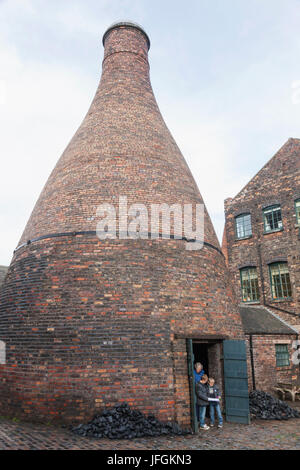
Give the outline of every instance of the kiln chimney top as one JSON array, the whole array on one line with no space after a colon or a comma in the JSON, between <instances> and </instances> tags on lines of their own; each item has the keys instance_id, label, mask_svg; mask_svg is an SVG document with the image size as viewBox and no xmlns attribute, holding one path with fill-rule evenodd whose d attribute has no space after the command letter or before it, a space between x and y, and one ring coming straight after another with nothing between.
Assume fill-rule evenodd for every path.
<instances>
[{"instance_id":1,"label":"kiln chimney top","mask_svg":"<svg viewBox=\"0 0 300 470\"><path fill-rule=\"evenodd\" d=\"M117 22L112 24L106 31L103 36L103 46L105 45L105 41L109 33L114 29L125 27L128 28L133 28L139 30L145 37L147 42L148 48L149 51L150 47L150 40L147 34L143 28L138 24L133 22L127 21L120 21L122 22Z\"/></svg>"}]
</instances>

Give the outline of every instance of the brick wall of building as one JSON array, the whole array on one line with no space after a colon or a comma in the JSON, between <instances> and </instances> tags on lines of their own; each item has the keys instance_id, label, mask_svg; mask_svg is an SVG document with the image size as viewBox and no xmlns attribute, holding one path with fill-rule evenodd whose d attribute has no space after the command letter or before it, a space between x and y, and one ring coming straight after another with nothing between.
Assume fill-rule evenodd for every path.
<instances>
[{"instance_id":1,"label":"brick wall of building","mask_svg":"<svg viewBox=\"0 0 300 470\"><path fill-rule=\"evenodd\" d=\"M183 425L187 427L190 425L191 419L190 387L188 376L187 356L186 345L186 339L177 339L173 338L172 344L173 356L174 360L173 364L174 384L174 393L175 405L174 409L175 413L175 420Z\"/></svg>"},{"instance_id":2,"label":"brick wall of building","mask_svg":"<svg viewBox=\"0 0 300 470\"><path fill-rule=\"evenodd\" d=\"M224 258L209 247L197 253L186 251L182 241L167 240L153 241L136 240L128 241L100 241L91 236L76 236L36 242L19 251L12 264L1 296L1 307L5 314L1 322L0 337L5 339L7 344L7 366L0 366L1 414L28 415L30 419L82 419L100 408L125 401L142 410L155 413L162 420L178 418L179 422L186 424L190 406L189 399L185 341L174 341L174 351L172 345L173 334L190 335L221 333L232 338L242 338L242 333L238 314L234 307L233 292L223 280L226 276ZM213 266L209 271L207 265Z\"/></svg>"},{"instance_id":3,"label":"brick wall of building","mask_svg":"<svg viewBox=\"0 0 300 470\"><path fill-rule=\"evenodd\" d=\"M289 335L260 335L262 336L253 335L252 339L253 349L254 368L256 389L259 390L263 390L274 394L273 387L279 382L291 382L294 377L298 377L299 373L299 366L292 363L292 355L295 350L293 347L293 341L297 339L296 334L295 336ZM290 366L278 367L276 365L276 356L275 345L278 344L287 344L290 358ZM253 388L252 371L250 351L250 339L249 335L246 335L247 352L248 360L248 368L249 388L250 392Z\"/></svg>"},{"instance_id":4,"label":"brick wall of building","mask_svg":"<svg viewBox=\"0 0 300 470\"><path fill-rule=\"evenodd\" d=\"M225 203L225 214L226 220L223 246L228 261L228 265L233 278L238 298L242 301L240 275L240 267L253 266L257 267L260 296L260 303L264 303L272 307L277 314L290 323L295 325L299 324L300 312L300 246L299 229L296 225L295 200L300 198L300 139L290 139L280 150L246 186L236 197L227 199ZM286 261L288 264L292 288L292 298L287 301L273 300L271 292L269 269L269 264L277 261ZM284 230L272 233L264 234L263 208L280 203ZM235 232L235 217L244 213L250 213L252 220L252 237L242 240L237 240Z\"/></svg>"}]
</instances>

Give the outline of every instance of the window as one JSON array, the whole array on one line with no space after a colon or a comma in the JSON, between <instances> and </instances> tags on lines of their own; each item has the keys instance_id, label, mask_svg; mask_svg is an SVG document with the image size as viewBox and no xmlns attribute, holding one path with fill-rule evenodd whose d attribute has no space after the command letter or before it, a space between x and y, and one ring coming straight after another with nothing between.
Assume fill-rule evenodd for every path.
<instances>
[{"instance_id":1,"label":"window","mask_svg":"<svg viewBox=\"0 0 300 470\"><path fill-rule=\"evenodd\" d=\"M292 292L291 288L290 277L287 263L283 262L278 263L274 263L269 266L270 271L270 275L272 296L274 300L289 298L292 296Z\"/></svg>"},{"instance_id":2,"label":"window","mask_svg":"<svg viewBox=\"0 0 300 470\"><path fill-rule=\"evenodd\" d=\"M289 366L290 365L289 356L288 345L286 344L277 344L275 345L276 351L276 366L279 367Z\"/></svg>"},{"instance_id":3,"label":"window","mask_svg":"<svg viewBox=\"0 0 300 470\"><path fill-rule=\"evenodd\" d=\"M283 228L282 218L281 213L281 207L278 205L266 208L263 212L264 216L264 229L266 233L269 232L280 230Z\"/></svg>"},{"instance_id":4,"label":"window","mask_svg":"<svg viewBox=\"0 0 300 470\"><path fill-rule=\"evenodd\" d=\"M254 267L250 267L248 268L244 268L240 270L241 277L242 297L243 302L250 302L259 301L260 296L259 291L258 282L257 269Z\"/></svg>"},{"instance_id":5,"label":"window","mask_svg":"<svg viewBox=\"0 0 300 470\"><path fill-rule=\"evenodd\" d=\"M243 214L235 218L236 226L236 237L239 239L246 238L252 236L252 232L251 215L249 214Z\"/></svg>"},{"instance_id":6,"label":"window","mask_svg":"<svg viewBox=\"0 0 300 470\"><path fill-rule=\"evenodd\" d=\"M296 222L299 226L300 224L300 199L299 199L295 201L295 205L296 217Z\"/></svg>"}]
</instances>

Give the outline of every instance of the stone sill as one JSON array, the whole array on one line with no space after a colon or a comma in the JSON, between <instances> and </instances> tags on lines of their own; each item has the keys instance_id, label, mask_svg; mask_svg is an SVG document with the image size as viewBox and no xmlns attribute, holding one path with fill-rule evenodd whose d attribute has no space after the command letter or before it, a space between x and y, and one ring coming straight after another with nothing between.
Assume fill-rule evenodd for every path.
<instances>
[{"instance_id":1,"label":"stone sill","mask_svg":"<svg viewBox=\"0 0 300 470\"><path fill-rule=\"evenodd\" d=\"M243 241L244 240L248 240L254 237L253 236L252 234L251 236L239 238L235 238L235 242Z\"/></svg>"},{"instance_id":2,"label":"stone sill","mask_svg":"<svg viewBox=\"0 0 300 470\"><path fill-rule=\"evenodd\" d=\"M263 233L263 235L267 235L276 233L281 232L285 231L284 230L284 228L279 229L266 232L265 230Z\"/></svg>"}]
</instances>

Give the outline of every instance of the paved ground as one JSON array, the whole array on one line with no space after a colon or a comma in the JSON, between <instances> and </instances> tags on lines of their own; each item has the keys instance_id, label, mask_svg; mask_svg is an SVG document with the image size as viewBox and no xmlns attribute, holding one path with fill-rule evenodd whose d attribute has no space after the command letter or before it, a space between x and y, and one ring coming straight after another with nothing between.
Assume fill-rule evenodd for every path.
<instances>
[{"instance_id":1,"label":"paved ground","mask_svg":"<svg viewBox=\"0 0 300 470\"><path fill-rule=\"evenodd\" d=\"M0 418L0 450L21 449L25 450L60 449L71 449L76 450L80 449L109 450L163 450L240 449L270 449L274 450L289 449L300 450L300 419L279 422L275 421L254 421L250 426L230 424L225 424L222 430L214 428L196 435L181 437L172 437L137 439L132 441L98 440L78 437L66 429L49 426L18 423Z\"/></svg>"}]
</instances>

